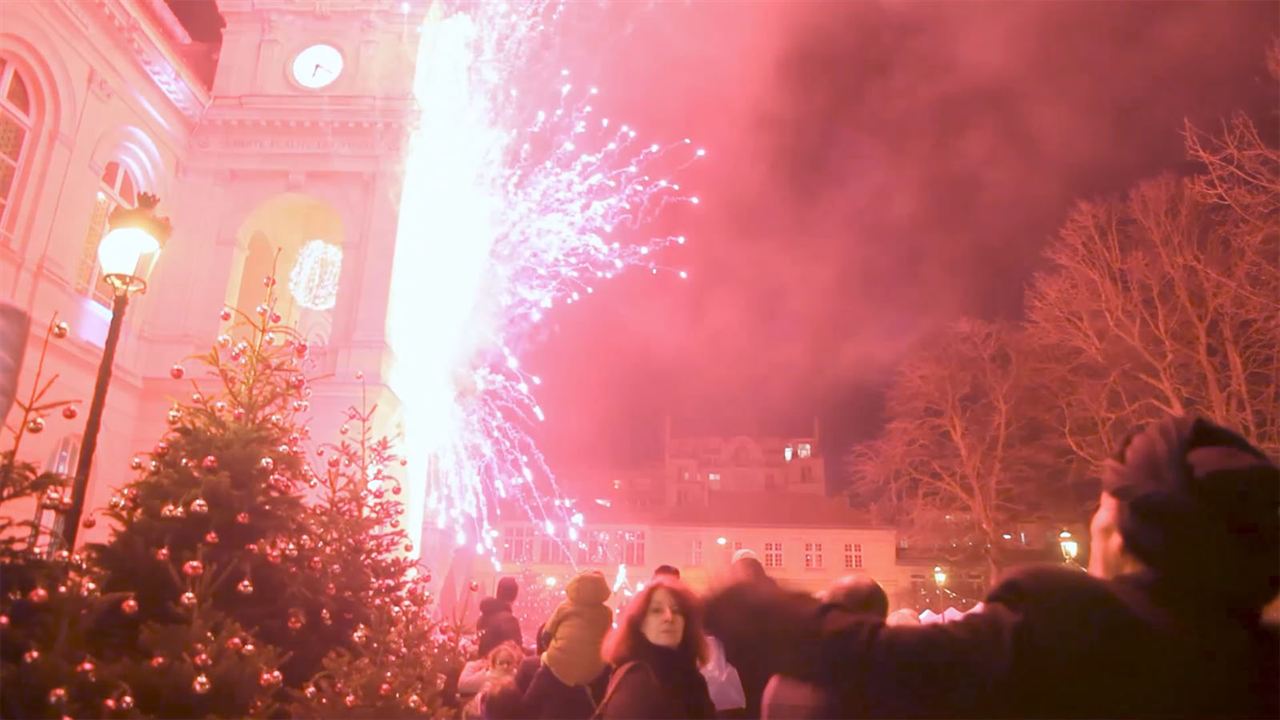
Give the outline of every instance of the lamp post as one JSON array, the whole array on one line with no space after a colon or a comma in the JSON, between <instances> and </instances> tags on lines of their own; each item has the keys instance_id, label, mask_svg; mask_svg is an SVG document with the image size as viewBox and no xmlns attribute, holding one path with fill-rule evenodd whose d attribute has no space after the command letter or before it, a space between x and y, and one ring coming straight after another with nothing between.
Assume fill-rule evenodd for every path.
<instances>
[{"instance_id":1,"label":"lamp post","mask_svg":"<svg viewBox=\"0 0 1280 720\"><path fill-rule=\"evenodd\" d=\"M159 201L154 194L140 193L136 208L117 207L108 218L109 229L98 246L98 257L102 270L102 278L113 290L112 314L83 435L73 483L71 504L64 523L62 535L66 549L74 549L84 505L90 471L100 427L115 354L130 295L144 291L161 249L171 232L170 220L155 215L155 208Z\"/></svg>"}]
</instances>

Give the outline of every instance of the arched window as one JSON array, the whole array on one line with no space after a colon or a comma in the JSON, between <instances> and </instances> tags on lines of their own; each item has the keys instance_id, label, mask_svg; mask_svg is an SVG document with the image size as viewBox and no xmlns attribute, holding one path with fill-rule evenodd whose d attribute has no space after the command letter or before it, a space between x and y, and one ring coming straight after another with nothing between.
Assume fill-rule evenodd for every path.
<instances>
[{"instance_id":1,"label":"arched window","mask_svg":"<svg viewBox=\"0 0 1280 720\"><path fill-rule=\"evenodd\" d=\"M101 178L90 219L89 227L82 255L78 277L77 290L91 296L96 302L108 306L112 303L111 290L107 284L99 281L100 268L97 262L97 248L107 229L107 220L112 210L120 206L132 208L136 205L136 183L127 169L116 160L107 163Z\"/></svg>"},{"instance_id":2,"label":"arched window","mask_svg":"<svg viewBox=\"0 0 1280 720\"><path fill-rule=\"evenodd\" d=\"M13 203L16 180L27 149L34 125L34 112L31 91L23 77L12 63L0 57L0 236L6 227L9 209Z\"/></svg>"}]
</instances>

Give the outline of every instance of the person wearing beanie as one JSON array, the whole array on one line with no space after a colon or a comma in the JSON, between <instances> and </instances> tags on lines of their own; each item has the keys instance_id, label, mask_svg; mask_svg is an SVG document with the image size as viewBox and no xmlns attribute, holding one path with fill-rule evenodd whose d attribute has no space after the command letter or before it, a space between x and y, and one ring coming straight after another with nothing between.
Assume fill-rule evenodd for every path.
<instances>
[{"instance_id":1,"label":"person wearing beanie","mask_svg":"<svg viewBox=\"0 0 1280 720\"><path fill-rule=\"evenodd\" d=\"M1280 636L1260 621L1262 608L1280 591L1280 469L1240 435L1200 418L1169 417L1133 435L1103 470L1103 489L1092 523L1088 574L1061 567L1025 569L1004 578L986 597L982 611L942 625L895 626L759 582L740 581L713 594L709 601L709 627L728 644L732 640L768 659L773 669L832 691L840 717L1280 717Z\"/></svg>"},{"instance_id":2,"label":"person wearing beanie","mask_svg":"<svg viewBox=\"0 0 1280 720\"><path fill-rule=\"evenodd\" d=\"M511 642L523 647L523 639L519 621L513 613L513 604L518 595L519 585L514 577L503 577L498 581L495 596L483 599L479 605L480 616L476 623L479 656L485 657L495 648L504 642Z\"/></svg>"},{"instance_id":3,"label":"person wearing beanie","mask_svg":"<svg viewBox=\"0 0 1280 720\"><path fill-rule=\"evenodd\" d=\"M598 571L588 571L575 576L565 587L566 600L559 605L546 623L544 631L550 641L541 657L542 664L533 677L524 697L526 712L532 718L589 718L594 711L596 698L591 690L607 668L600 648L613 623L613 612L605 603L612 593L604 575Z\"/></svg>"}]
</instances>

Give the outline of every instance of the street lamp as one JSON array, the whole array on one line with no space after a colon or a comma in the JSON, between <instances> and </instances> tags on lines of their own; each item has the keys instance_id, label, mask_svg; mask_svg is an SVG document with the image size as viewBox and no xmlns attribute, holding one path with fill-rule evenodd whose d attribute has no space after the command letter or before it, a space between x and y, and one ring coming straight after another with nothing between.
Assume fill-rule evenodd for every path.
<instances>
[{"instance_id":1,"label":"street lamp","mask_svg":"<svg viewBox=\"0 0 1280 720\"><path fill-rule=\"evenodd\" d=\"M939 565L934 567L933 574L936 586L942 589L945 585L947 580L947 574Z\"/></svg>"},{"instance_id":2,"label":"street lamp","mask_svg":"<svg viewBox=\"0 0 1280 720\"><path fill-rule=\"evenodd\" d=\"M1061 551L1064 558L1064 562L1073 563L1077 558L1079 551L1079 545L1069 530L1064 529L1059 534L1059 542Z\"/></svg>"},{"instance_id":3,"label":"street lamp","mask_svg":"<svg viewBox=\"0 0 1280 720\"><path fill-rule=\"evenodd\" d=\"M108 218L109 230L99 243L98 257L103 279L113 290L112 314L88 414L73 482L71 506L62 528L64 545L68 549L74 548L85 500L87 485L115 355L123 320L130 295L144 291L161 249L171 233L170 221L154 214L159 198L149 193L140 193L136 208L117 207Z\"/></svg>"}]
</instances>

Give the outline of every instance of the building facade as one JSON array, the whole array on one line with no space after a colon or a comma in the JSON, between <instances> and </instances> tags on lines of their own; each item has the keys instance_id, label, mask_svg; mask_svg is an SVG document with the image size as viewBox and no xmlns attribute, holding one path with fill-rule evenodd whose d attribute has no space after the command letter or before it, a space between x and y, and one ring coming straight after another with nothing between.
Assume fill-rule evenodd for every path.
<instances>
[{"instance_id":1,"label":"building facade","mask_svg":"<svg viewBox=\"0 0 1280 720\"><path fill-rule=\"evenodd\" d=\"M26 310L33 318L20 392L30 389L40 344L54 317L70 324L70 337L50 344L43 372L59 376L50 396L88 404L110 317L110 300L97 276L96 250L113 207L134 205L141 192L157 194L174 228L145 293L132 299L125 319L86 502L87 511L104 506L114 487L130 479L129 456L149 449L165 430L164 415L174 399L192 392L191 381L170 378L170 366L206 349L227 326L218 316L224 306L252 311L264 296L264 277L275 272L284 322L295 323L311 340L318 373L332 378L314 384L314 432L320 437L342 423L342 411L358 397L360 371L394 424L394 399L385 392L382 376L388 361L384 327L399 200L399 159L413 112L411 86L423 5L379 0L219 0L209 9L225 21L219 47L195 40L163 0L17 0L0 5L0 298ZM25 435L19 456L50 469L73 474L84 418L47 417L42 433ZM80 533L83 540L99 539L104 526Z\"/></svg>"},{"instance_id":2,"label":"building facade","mask_svg":"<svg viewBox=\"0 0 1280 720\"><path fill-rule=\"evenodd\" d=\"M599 570L615 585L612 604L619 606L641 589L659 565L675 565L688 585L703 591L724 578L736 551L749 549L765 567L768 574L789 587L817 593L847 575L865 575L878 581L891 596L907 596L911 578L897 566L897 530L872 524L868 514L851 507L844 497L826 497L818 434L793 437L672 437L668 426L662 462L653 467L583 479L580 486L596 489L596 496L580 491L578 506L586 520L574 540L561 528L552 531L523 520L518 511L502 515L511 520L497 524L499 568L482 558L469 558L469 578L480 591L491 591L501 576L517 577L527 587L516 607L526 624L540 622L561 597L564 583L579 571ZM468 584L459 580L450 586L459 589Z\"/></svg>"}]
</instances>

